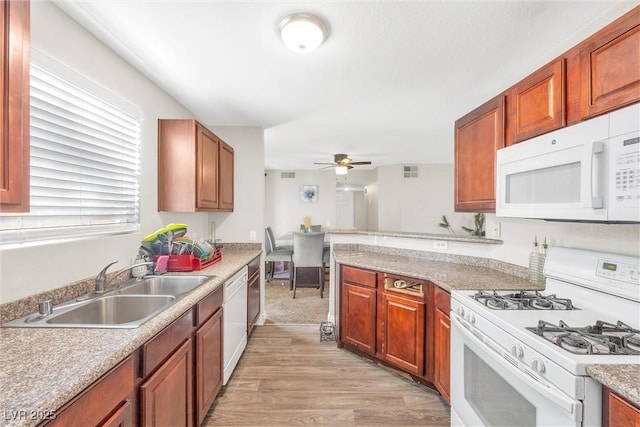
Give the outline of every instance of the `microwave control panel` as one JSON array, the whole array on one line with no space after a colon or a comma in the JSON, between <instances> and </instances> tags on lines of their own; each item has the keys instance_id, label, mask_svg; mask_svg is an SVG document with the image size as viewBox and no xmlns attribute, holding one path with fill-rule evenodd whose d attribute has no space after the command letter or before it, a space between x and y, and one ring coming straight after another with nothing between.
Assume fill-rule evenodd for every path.
<instances>
[{"instance_id":1,"label":"microwave control panel","mask_svg":"<svg viewBox=\"0 0 640 427\"><path fill-rule=\"evenodd\" d=\"M613 164L613 170L610 177L616 181L611 187L613 194L611 201L615 207L622 207L637 208L640 201L640 136L637 133L629 135L629 134L615 139L614 143Z\"/></svg>"}]
</instances>

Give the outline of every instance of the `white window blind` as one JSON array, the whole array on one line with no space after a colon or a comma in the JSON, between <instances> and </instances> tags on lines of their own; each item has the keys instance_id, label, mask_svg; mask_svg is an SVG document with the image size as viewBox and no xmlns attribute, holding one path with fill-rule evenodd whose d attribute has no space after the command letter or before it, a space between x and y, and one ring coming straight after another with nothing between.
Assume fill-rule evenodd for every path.
<instances>
[{"instance_id":1,"label":"white window blind","mask_svg":"<svg viewBox=\"0 0 640 427\"><path fill-rule=\"evenodd\" d=\"M0 214L0 237L3 243L54 238L66 238L99 234L132 232L139 228L140 119L133 114L32 63L31 70L30 130L31 134L30 212L26 214Z\"/></svg>"}]
</instances>

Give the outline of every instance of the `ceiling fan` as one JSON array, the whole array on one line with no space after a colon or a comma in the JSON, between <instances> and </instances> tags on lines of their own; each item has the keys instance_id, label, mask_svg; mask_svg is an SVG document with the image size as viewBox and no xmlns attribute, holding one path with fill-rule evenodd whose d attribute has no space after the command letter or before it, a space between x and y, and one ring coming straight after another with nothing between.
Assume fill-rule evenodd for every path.
<instances>
[{"instance_id":1,"label":"ceiling fan","mask_svg":"<svg viewBox=\"0 0 640 427\"><path fill-rule=\"evenodd\" d=\"M356 165L370 165L372 161L362 161L354 162L349 158L347 154L334 154L334 163L313 163L319 165L331 165L327 167L336 167L336 175L343 175L347 173L348 169L352 169Z\"/></svg>"}]
</instances>

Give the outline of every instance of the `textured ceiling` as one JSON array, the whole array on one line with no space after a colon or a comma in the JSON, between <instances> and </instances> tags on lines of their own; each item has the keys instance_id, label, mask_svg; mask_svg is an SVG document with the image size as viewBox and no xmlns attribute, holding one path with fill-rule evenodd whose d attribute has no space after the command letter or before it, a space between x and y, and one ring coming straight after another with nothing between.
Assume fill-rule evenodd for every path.
<instances>
[{"instance_id":1,"label":"textured ceiling","mask_svg":"<svg viewBox=\"0 0 640 427\"><path fill-rule=\"evenodd\" d=\"M371 160L373 165L453 162L453 122L638 4L637 1L314 1L158 1L145 0L57 1L57 5L195 114L197 118L208 126L259 126L265 128L265 169L315 169L314 162L331 162L335 153L349 153L353 160ZM280 19L291 12L312 12L323 18L329 27L329 37L315 53L298 55L283 47L277 30Z\"/></svg>"}]
</instances>

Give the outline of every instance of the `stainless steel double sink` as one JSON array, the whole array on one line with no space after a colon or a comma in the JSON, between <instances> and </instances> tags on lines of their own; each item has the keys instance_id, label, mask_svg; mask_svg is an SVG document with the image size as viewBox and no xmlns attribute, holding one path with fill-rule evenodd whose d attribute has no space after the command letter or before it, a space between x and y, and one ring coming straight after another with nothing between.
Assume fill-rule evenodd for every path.
<instances>
[{"instance_id":1,"label":"stainless steel double sink","mask_svg":"<svg viewBox=\"0 0 640 427\"><path fill-rule=\"evenodd\" d=\"M101 294L90 293L77 299L54 306L52 315L41 315L36 313L14 320L3 325L9 327L48 327L71 328L136 328L152 318L176 302L198 286L214 277L202 275L186 276L148 276L141 279L130 279L114 290Z\"/></svg>"}]
</instances>

